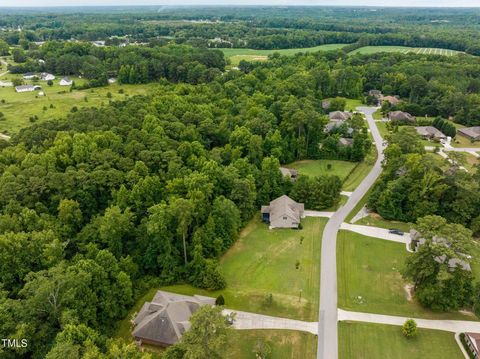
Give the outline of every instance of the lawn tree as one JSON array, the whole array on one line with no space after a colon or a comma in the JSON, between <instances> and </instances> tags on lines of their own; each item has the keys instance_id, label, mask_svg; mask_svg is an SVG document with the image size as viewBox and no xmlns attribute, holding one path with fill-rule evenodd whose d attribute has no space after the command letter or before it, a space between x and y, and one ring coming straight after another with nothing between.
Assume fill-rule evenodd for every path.
<instances>
[{"instance_id":1,"label":"lawn tree","mask_svg":"<svg viewBox=\"0 0 480 359\"><path fill-rule=\"evenodd\" d=\"M269 344L265 341L261 339L257 339L254 346L253 351L257 359L267 359L271 353L271 348Z\"/></svg>"},{"instance_id":2,"label":"lawn tree","mask_svg":"<svg viewBox=\"0 0 480 359\"><path fill-rule=\"evenodd\" d=\"M194 359L202 359L206 358L219 359L224 357L224 353L226 352L231 330L228 326L221 312L221 307L217 307L203 306L193 314L190 320L191 326L189 330L185 332L180 341L166 350L164 355L166 359L181 359L185 358Z\"/></svg>"}]
</instances>

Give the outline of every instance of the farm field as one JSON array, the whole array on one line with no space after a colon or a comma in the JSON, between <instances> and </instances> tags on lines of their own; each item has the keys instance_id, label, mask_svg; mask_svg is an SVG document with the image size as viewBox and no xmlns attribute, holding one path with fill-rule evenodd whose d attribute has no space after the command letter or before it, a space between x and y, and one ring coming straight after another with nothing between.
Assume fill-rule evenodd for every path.
<instances>
[{"instance_id":1,"label":"farm field","mask_svg":"<svg viewBox=\"0 0 480 359\"><path fill-rule=\"evenodd\" d=\"M266 61L271 54L276 53L289 56L294 55L301 52L305 52L328 51L341 49L343 47L347 44L328 44L326 45L320 45L315 47L303 48L282 49L266 50L262 50L239 48L226 48L220 49L225 55L225 57L230 59L232 65L237 66L241 60L252 61Z\"/></svg>"},{"instance_id":2,"label":"farm field","mask_svg":"<svg viewBox=\"0 0 480 359\"><path fill-rule=\"evenodd\" d=\"M58 118L66 117L71 111L73 107L81 108L107 105L110 100L121 100L133 95L144 95L156 88L157 84L127 85L120 85L116 83L103 87L84 90L74 90L70 92L70 86L59 86L58 80L54 80L55 84L51 87L47 85L45 81L38 82L46 96L38 96L39 91L20 93L16 93L13 87L6 87L0 88L0 112L4 113L4 118L0 120L0 133L11 135L32 124L29 117L38 116L38 122ZM77 83L78 79L72 78ZM123 94L118 92L123 91Z\"/></svg>"},{"instance_id":3,"label":"farm field","mask_svg":"<svg viewBox=\"0 0 480 359\"><path fill-rule=\"evenodd\" d=\"M402 359L406 358L413 359L435 358L442 359L459 359L463 358L461 351L456 342L453 333L435 330L419 329L416 338L408 339L404 337L399 326L352 322L339 322L339 359L355 359L359 358L378 359Z\"/></svg>"},{"instance_id":4,"label":"farm field","mask_svg":"<svg viewBox=\"0 0 480 359\"><path fill-rule=\"evenodd\" d=\"M414 53L424 55L433 55L454 56L463 53L458 51L453 50L436 48L416 48L400 46L364 46L349 53L353 55L356 54L371 54L383 52L389 52L410 53Z\"/></svg>"},{"instance_id":5,"label":"farm field","mask_svg":"<svg viewBox=\"0 0 480 359\"><path fill-rule=\"evenodd\" d=\"M368 237L352 232L343 230L339 232L337 243L338 287L338 304L340 308L353 311L433 319L450 319L475 320L474 317L457 313L439 313L428 310L422 307L410 296L405 287L407 283L402 278L401 272L408 254L404 244Z\"/></svg>"},{"instance_id":6,"label":"farm field","mask_svg":"<svg viewBox=\"0 0 480 359\"><path fill-rule=\"evenodd\" d=\"M272 351L267 358L284 359L314 359L316 356L317 340L315 336L311 334L297 331L287 330L236 330L232 336L232 340L229 347L229 350L225 357L227 359L249 359L254 358L253 349L257 341L260 340L268 344Z\"/></svg>"},{"instance_id":7,"label":"farm field","mask_svg":"<svg viewBox=\"0 0 480 359\"><path fill-rule=\"evenodd\" d=\"M306 218L302 220L303 230L269 230L267 225L261 222L259 218L255 218L245 227L236 243L220 260L220 270L226 279L227 285L226 289L214 292L198 289L186 284L169 286L160 288L163 290L190 295L196 294L216 297L221 294L225 297L225 305L227 308L307 321L318 321L319 291L319 270L322 232L327 220L326 218ZM158 288L149 291L138 301L124 320L119 323L117 330L117 336L129 340L130 336L130 320L132 316L144 303L152 298ZM272 294L272 303L267 303L265 299L268 294ZM296 261L301 265L296 270Z\"/></svg>"}]
</instances>

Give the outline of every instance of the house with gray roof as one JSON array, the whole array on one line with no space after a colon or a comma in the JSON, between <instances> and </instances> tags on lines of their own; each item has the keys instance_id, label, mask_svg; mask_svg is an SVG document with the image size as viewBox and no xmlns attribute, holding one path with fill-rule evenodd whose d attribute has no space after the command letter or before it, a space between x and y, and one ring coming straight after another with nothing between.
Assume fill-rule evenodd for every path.
<instances>
[{"instance_id":1,"label":"house with gray roof","mask_svg":"<svg viewBox=\"0 0 480 359\"><path fill-rule=\"evenodd\" d=\"M339 145L341 146L348 147L353 145L353 139L351 138L346 138L342 137L340 138L339 139Z\"/></svg>"},{"instance_id":2,"label":"house with gray roof","mask_svg":"<svg viewBox=\"0 0 480 359\"><path fill-rule=\"evenodd\" d=\"M388 117L392 122L408 124L415 124L416 122L416 118L407 112L399 111L388 112Z\"/></svg>"},{"instance_id":3,"label":"house with gray roof","mask_svg":"<svg viewBox=\"0 0 480 359\"><path fill-rule=\"evenodd\" d=\"M27 92L31 92L39 90L41 90L41 86L37 85L20 85L22 86L17 86L15 87L15 91L18 93Z\"/></svg>"},{"instance_id":4,"label":"house with gray roof","mask_svg":"<svg viewBox=\"0 0 480 359\"><path fill-rule=\"evenodd\" d=\"M270 225L270 229L281 228L298 228L301 220L304 216L304 204L296 202L287 196L284 195L270 202L269 206L262 206L261 210L262 220Z\"/></svg>"},{"instance_id":5,"label":"house with gray roof","mask_svg":"<svg viewBox=\"0 0 480 359\"><path fill-rule=\"evenodd\" d=\"M458 129L458 133L463 136L471 140L472 141L479 141L480 139L480 126L477 126L473 127L469 127Z\"/></svg>"},{"instance_id":6,"label":"house with gray roof","mask_svg":"<svg viewBox=\"0 0 480 359\"><path fill-rule=\"evenodd\" d=\"M329 117L330 121L346 121L350 119L351 119L352 115L350 112L340 111L329 112Z\"/></svg>"},{"instance_id":7,"label":"house with gray roof","mask_svg":"<svg viewBox=\"0 0 480 359\"><path fill-rule=\"evenodd\" d=\"M416 129L416 130L419 135L424 139L429 139L439 141L448 137L435 127L433 126L419 126L414 128Z\"/></svg>"},{"instance_id":8,"label":"house with gray roof","mask_svg":"<svg viewBox=\"0 0 480 359\"><path fill-rule=\"evenodd\" d=\"M183 334L190 328L190 324L189 320L192 314L202 306L207 305L215 306L215 299L213 298L195 295L193 296L187 296L158 290L151 302L146 302L133 320L133 324L134 328L132 334L135 339L140 345L144 343L147 344L165 347L174 344L179 341Z\"/></svg>"}]
</instances>

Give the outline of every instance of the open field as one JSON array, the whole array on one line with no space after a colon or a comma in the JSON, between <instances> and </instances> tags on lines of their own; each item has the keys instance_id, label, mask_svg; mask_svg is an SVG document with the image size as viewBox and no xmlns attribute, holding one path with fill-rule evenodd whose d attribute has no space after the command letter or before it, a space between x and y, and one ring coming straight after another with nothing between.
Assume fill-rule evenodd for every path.
<instances>
[{"instance_id":1,"label":"open field","mask_svg":"<svg viewBox=\"0 0 480 359\"><path fill-rule=\"evenodd\" d=\"M339 232L337 246L338 284L338 303L339 307L347 310L374 313L433 319L452 319L475 320L474 317L457 313L439 313L428 310L420 306L414 299L409 297L405 287L406 283L401 276L401 271L404 266L405 260L409 254L403 244L368 237L352 232L343 230Z\"/></svg>"},{"instance_id":2,"label":"open field","mask_svg":"<svg viewBox=\"0 0 480 359\"><path fill-rule=\"evenodd\" d=\"M254 358L253 349L257 341L260 340L268 344L272 351L267 358L282 359L312 359L316 357L317 340L315 336L311 334L296 331L286 330L239 330L234 332L228 352L225 357L227 359L249 359Z\"/></svg>"},{"instance_id":3,"label":"open field","mask_svg":"<svg viewBox=\"0 0 480 359\"><path fill-rule=\"evenodd\" d=\"M239 48L227 48L219 49L224 53L225 57L230 59L231 64L235 66L238 65L241 60L252 61L264 61L268 59L268 56L274 53L278 53L282 55L290 56L302 52L304 53L307 52L328 51L341 49L343 47L347 44L328 44L314 47L304 48L281 49L273 50L262 50Z\"/></svg>"},{"instance_id":4,"label":"open field","mask_svg":"<svg viewBox=\"0 0 480 359\"><path fill-rule=\"evenodd\" d=\"M53 86L48 86L44 80L38 82L46 96L39 96L38 91L21 93L16 93L13 87L6 87L0 88L0 111L5 115L4 119L0 120L0 133L11 134L18 132L20 129L31 125L29 118L33 116L38 116L38 122L56 118L61 118L66 117L74 106L78 108L100 106L108 104L109 100L120 100L130 96L146 94L157 86L156 84L126 85L112 84L108 86L98 88L83 90L74 90L70 92L70 86L59 86L57 77ZM122 88L123 94L118 93ZM112 95L108 99L108 93ZM74 79L78 84L78 79Z\"/></svg>"},{"instance_id":5,"label":"open field","mask_svg":"<svg viewBox=\"0 0 480 359\"><path fill-rule=\"evenodd\" d=\"M400 46L366 46L355 50L350 53L351 55L358 54L371 54L383 52L397 52L406 54L407 53L414 53L424 55L435 55L452 56L457 55L463 53L458 51L446 49L432 48L415 48Z\"/></svg>"},{"instance_id":6,"label":"open field","mask_svg":"<svg viewBox=\"0 0 480 359\"><path fill-rule=\"evenodd\" d=\"M269 230L267 225L261 222L259 218L255 218L245 227L236 243L220 260L220 269L227 282L227 288L223 290L212 292L195 288L187 284L176 285L160 288L164 290L189 295L197 294L215 297L221 294L225 297L225 306L232 309L254 312L269 315L309 321L318 321L319 291L319 269L322 231L328 219L322 218L306 218L302 220L303 230ZM132 316L147 301L152 299L158 287L147 292L134 306L124 320L119 323L116 336L130 340L130 326L129 321ZM264 297L272 293L273 304L267 304ZM299 269L294 268L298 259L300 264Z\"/></svg>"},{"instance_id":7,"label":"open field","mask_svg":"<svg viewBox=\"0 0 480 359\"><path fill-rule=\"evenodd\" d=\"M434 330L419 329L416 338L408 339L404 337L399 326L395 326L365 323L349 322L339 322L339 359L402 359L406 358L413 359L435 358L442 359L462 359L463 356L454 338L454 334L452 333Z\"/></svg>"},{"instance_id":8,"label":"open field","mask_svg":"<svg viewBox=\"0 0 480 359\"><path fill-rule=\"evenodd\" d=\"M298 171L302 175L312 176L313 177L325 175L334 175L339 177L343 182L356 166L355 162L342 161L338 160L302 160L286 165L286 167L294 169ZM329 170L328 165L332 165Z\"/></svg>"}]
</instances>

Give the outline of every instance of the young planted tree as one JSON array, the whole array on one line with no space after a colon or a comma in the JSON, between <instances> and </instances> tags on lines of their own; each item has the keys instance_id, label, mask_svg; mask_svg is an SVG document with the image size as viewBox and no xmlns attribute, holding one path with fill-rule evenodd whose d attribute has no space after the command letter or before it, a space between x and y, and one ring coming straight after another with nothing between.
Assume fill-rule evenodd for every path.
<instances>
[{"instance_id":1,"label":"young planted tree","mask_svg":"<svg viewBox=\"0 0 480 359\"><path fill-rule=\"evenodd\" d=\"M416 336L417 334L417 324L413 319L410 319L406 320L402 327L402 332L406 338L412 338Z\"/></svg>"}]
</instances>

